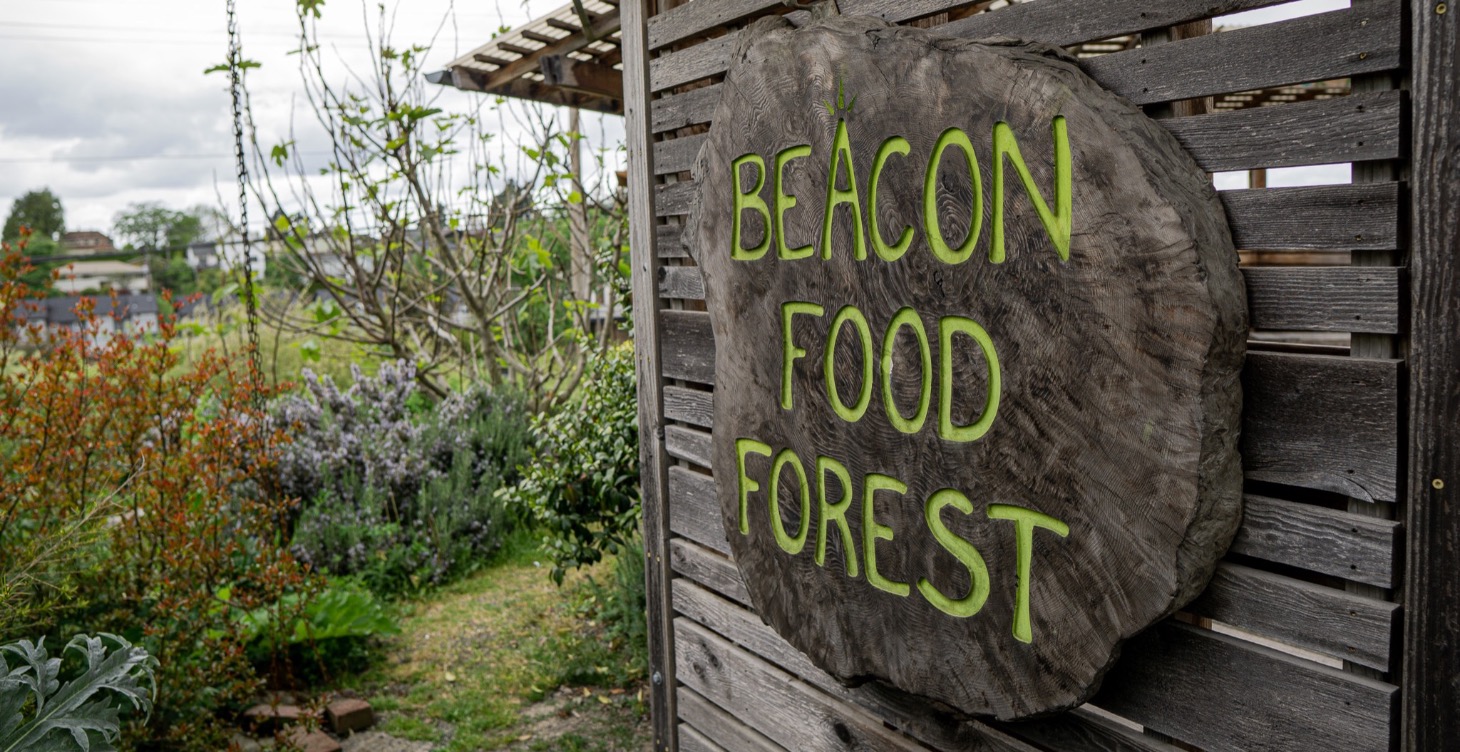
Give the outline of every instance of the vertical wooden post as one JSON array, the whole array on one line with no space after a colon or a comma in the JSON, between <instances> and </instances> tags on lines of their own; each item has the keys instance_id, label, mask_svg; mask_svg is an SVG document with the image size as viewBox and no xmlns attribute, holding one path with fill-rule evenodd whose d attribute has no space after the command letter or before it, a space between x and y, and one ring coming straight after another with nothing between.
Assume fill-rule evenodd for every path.
<instances>
[{"instance_id":1,"label":"vertical wooden post","mask_svg":"<svg viewBox=\"0 0 1460 752\"><path fill-rule=\"evenodd\" d=\"M1460 208L1460 37L1460 7L1450 0L1413 0L1411 4L1412 118L1410 244L1409 444L1406 501L1407 552L1401 734L1401 748L1414 751L1460 749L1460 723L1455 722L1460 701L1460 536L1460 364Z\"/></svg>"},{"instance_id":2,"label":"vertical wooden post","mask_svg":"<svg viewBox=\"0 0 1460 752\"><path fill-rule=\"evenodd\" d=\"M659 311L664 307L657 290L658 259L654 243L654 197L647 32L647 22L654 0L625 0L620 4L628 168L633 307L641 456L641 482L649 642L651 713L655 752L677 751L672 609L669 590L667 472L662 421L663 403L659 339Z\"/></svg>"},{"instance_id":3,"label":"vertical wooden post","mask_svg":"<svg viewBox=\"0 0 1460 752\"><path fill-rule=\"evenodd\" d=\"M583 170L581 124L581 114L579 108L573 106L570 110L569 130L574 134L569 154L571 171L573 175L571 185L582 199L576 204L570 204L568 208L570 235L570 279L574 299L580 301L592 300L592 288L593 264L586 195L583 180Z\"/></svg>"}]
</instances>

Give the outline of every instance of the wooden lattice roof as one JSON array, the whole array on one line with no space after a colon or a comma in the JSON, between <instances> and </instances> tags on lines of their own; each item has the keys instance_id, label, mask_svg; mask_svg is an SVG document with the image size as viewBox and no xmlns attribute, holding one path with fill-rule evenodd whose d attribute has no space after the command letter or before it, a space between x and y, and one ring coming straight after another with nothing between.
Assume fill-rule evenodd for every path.
<instances>
[{"instance_id":1,"label":"wooden lattice roof","mask_svg":"<svg viewBox=\"0 0 1460 752\"><path fill-rule=\"evenodd\" d=\"M570 3L494 39L451 62L445 70L428 76L432 82L467 90L605 112L623 114L618 0L582 0Z\"/></svg>"}]
</instances>

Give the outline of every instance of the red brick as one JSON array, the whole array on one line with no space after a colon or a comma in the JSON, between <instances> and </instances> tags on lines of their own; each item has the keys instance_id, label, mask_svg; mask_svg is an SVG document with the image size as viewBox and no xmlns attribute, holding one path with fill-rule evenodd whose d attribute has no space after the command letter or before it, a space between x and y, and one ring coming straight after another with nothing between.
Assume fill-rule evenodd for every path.
<instances>
[{"instance_id":1,"label":"red brick","mask_svg":"<svg viewBox=\"0 0 1460 752\"><path fill-rule=\"evenodd\" d=\"M303 711L299 706L285 704L279 705L258 704L243 712L245 729L255 734L270 735L287 724L296 722L302 717Z\"/></svg>"},{"instance_id":2,"label":"red brick","mask_svg":"<svg viewBox=\"0 0 1460 752\"><path fill-rule=\"evenodd\" d=\"M306 732L303 727L294 727L287 735L288 740L303 752L342 752L342 747L338 741L322 731Z\"/></svg>"},{"instance_id":3,"label":"red brick","mask_svg":"<svg viewBox=\"0 0 1460 752\"><path fill-rule=\"evenodd\" d=\"M369 703L363 700L350 698L342 698L330 702L326 710L326 717L332 729L338 734L363 730L373 725L375 721L372 708Z\"/></svg>"}]
</instances>

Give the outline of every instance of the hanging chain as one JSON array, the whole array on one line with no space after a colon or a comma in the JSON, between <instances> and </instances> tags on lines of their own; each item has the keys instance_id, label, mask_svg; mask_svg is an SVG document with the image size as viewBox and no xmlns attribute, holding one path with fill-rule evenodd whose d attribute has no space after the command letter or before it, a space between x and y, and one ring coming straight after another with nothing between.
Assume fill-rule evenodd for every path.
<instances>
[{"instance_id":1,"label":"hanging chain","mask_svg":"<svg viewBox=\"0 0 1460 752\"><path fill-rule=\"evenodd\" d=\"M255 401L261 401L263 396L261 388L262 370L257 323L258 313L253 278L252 249L249 234L247 185L248 175L243 115L243 61L235 8L235 0L227 0L229 51L228 58L230 75L235 154L241 221L244 277L242 290L245 307L252 383Z\"/></svg>"}]
</instances>

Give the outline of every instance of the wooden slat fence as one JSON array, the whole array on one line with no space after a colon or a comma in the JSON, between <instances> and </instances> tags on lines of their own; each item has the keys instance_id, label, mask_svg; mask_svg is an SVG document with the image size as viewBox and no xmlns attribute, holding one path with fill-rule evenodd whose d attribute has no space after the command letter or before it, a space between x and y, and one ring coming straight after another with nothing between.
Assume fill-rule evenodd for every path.
<instances>
[{"instance_id":1,"label":"wooden slat fence","mask_svg":"<svg viewBox=\"0 0 1460 752\"><path fill-rule=\"evenodd\" d=\"M1248 485L1243 526L1210 586L1185 612L1132 640L1091 705L1057 717L1012 725L958 720L881 686L845 687L812 665L749 610L746 590L729 552L709 464L713 431L714 339L701 277L686 249L681 227L695 200L694 163L710 128L728 58L746 24L768 14L798 13L780 0L624 1L626 89L641 85L646 109L629 100L630 135L649 147L631 166L637 315L645 402L640 420L655 463L646 469L650 563L661 567L655 662L666 689L655 705L675 715L655 725L662 748L693 750L973 749L1034 750L1380 750L1400 744L1401 611L1407 532L1394 508L1404 500L1408 376L1401 346L1390 355L1357 357L1341 344L1314 351L1281 351L1255 337L1244 374L1243 458ZM1412 329L1403 257L1409 251L1407 165L1414 102L1404 88L1357 87L1348 97L1160 119L1204 169L1215 172L1341 163L1387 166L1388 177L1339 185L1222 191L1237 248L1285 255L1330 254L1328 266L1266 266L1244 270L1253 330L1358 338L1379 336L1402 342ZM1406 78L1408 1L1367 0L1347 9L1152 45L1081 60L1088 74L1136 104L1151 105L1270 87L1356 77ZM839 0L842 13L874 15L896 23L920 21L958 38L1015 36L1064 47L1186 24L1277 3L1273 0L1041 0L1016 4L943 0ZM1347 263L1365 252L1390 264Z\"/></svg>"}]
</instances>

